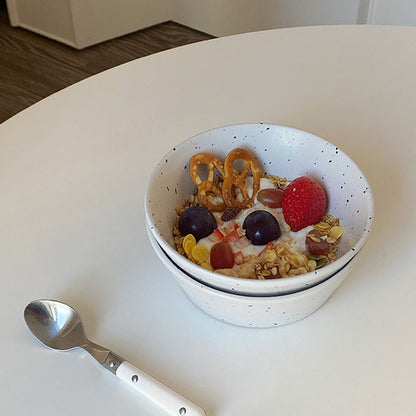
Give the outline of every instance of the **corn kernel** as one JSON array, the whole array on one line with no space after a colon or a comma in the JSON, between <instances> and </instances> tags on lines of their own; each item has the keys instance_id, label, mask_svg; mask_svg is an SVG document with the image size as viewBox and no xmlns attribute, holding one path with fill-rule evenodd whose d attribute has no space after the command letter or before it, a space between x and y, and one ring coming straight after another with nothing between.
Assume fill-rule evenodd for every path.
<instances>
[{"instance_id":1,"label":"corn kernel","mask_svg":"<svg viewBox=\"0 0 416 416\"><path fill-rule=\"evenodd\" d=\"M190 255L192 251L195 246L195 243L191 240L187 240L183 245L183 249L184 247L185 252L188 256Z\"/></svg>"},{"instance_id":2,"label":"corn kernel","mask_svg":"<svg viewBox=\"0 0 416 416\"><path fill-rule=\"evenodd\" d=\"M208 263L207 262L203 262L199 265L205 269L212 271L214 270L212 266Z\"/></svg>"},{"instance_id":3,"label":"corn kernel","mask_svg":"<svg viewBox=\"0 0 416 416\"><path fill-rule=\"evenodd\" d=\"M182 243L184 248L184 245L188 242L186 241L191 241L195 244L196 244L196 240L194 236L191 234L187 234L184 238Z\"/></svg>"},{"instance_id":4,"label":"corn kernel","mask_svg":"<svg viewBox=\"0 0 416 416\"><path fill-rule=\"evenodd\" d=\"M209 251L205 246L199 245L194 245L194 246L192 249L191 254L194 259L199 262L204 262L208 259L209 255Z\"/></svg>"}]
</instances>

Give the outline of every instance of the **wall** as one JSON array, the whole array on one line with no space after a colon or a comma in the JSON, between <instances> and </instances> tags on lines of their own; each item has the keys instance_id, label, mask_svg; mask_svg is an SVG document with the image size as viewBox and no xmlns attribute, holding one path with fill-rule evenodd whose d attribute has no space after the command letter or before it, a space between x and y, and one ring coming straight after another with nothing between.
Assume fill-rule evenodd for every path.
<instances>
[{"instance_id":1,"label":"wall","mask_svg":"<svg viewBox=\"0 0 416 416\"><path fill-rule=\"evenodd\" d=\"M368 23L373 24L407 25L411 26L416 24L416 0L370 0L370 3L368 19Z\"/></svg>"},{"instance_id":2,"label":"wall","mask_svg":"<svg viewBox=\"0 0 416 416\"><path fill-rule=\"evenodd\" d=\"M24 27L75 47L81 48L169 20L173 20L201 31L217 36L225 36L245 32L284 27L329 24L352 24L356 23L360 0L35 0L6 0L12 25Z\"/></svg>"},{"instance_id":3,"label":"wall","mask_svg":"<svg viewBox=\"0 0 416 416\"><path fill-rule=\"evenodd\" d=\"M357 16L360 0L337 1L331 0L176 0L177 5L174 9L174 20L189 26L216 36L225 36L245 32L285 27L332 24L355 24Z\"/></svg>"}]
</instances>

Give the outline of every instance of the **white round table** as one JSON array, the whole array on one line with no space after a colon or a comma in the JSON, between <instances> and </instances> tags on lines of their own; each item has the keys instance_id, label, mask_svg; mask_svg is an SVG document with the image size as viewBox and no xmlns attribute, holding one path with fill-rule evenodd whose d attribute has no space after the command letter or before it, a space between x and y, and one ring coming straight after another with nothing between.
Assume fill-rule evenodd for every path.
<instances>
[{"instance_id":1,"label":"white round table","mask_svg":"<svg viewBox=\"0 0 416 416\"><path fill-rule=\"evenodd\" d=\"M0 230L1 326L0 407L1 415L161 415L160 411L97 364L87 353L80 349L65 353L48 350L35 340L23 321L24 306L35 298L54 298L70 303L81 313L89 339L108 347L217 416L325 415L415 415L416 333L415 211L416 143L416 27L328 26L272 30L216 39L163 52L125 64L81 82L47 98L0 125ZM373 188L376 212L374 225L359 265L323 307L309 317L289 326L262 330L237 327L213 319L192 305L152 251L145 232L144 194L151 169L162 156L176 144L197 133L225 124L263 122L292 126L319 135L339 146L361 167Z\"/></svg>"}]
</instances>

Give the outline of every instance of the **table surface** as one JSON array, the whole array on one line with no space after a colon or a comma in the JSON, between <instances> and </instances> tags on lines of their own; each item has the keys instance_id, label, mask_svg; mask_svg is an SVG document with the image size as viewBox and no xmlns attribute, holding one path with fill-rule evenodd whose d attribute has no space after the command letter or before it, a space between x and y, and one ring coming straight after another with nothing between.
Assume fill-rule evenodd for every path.
<instances>
[{"instance_id":1,"label":"table surface","mask_svg":"<svg viewBox=\"0 0 416 416\"><path fill-rule=\"evenodd\" d=\"M81 314L89 338L108 347L217 416L324 415L415 415L414 389L416 338L414 327L416 315L415 241L416 109L416 27L326 26L272 30L216 39L163 52L125 64L78 83L23 111L0 126L0 275L2 286L0 313L1 338L0 414L115 415L149 415L162 414L82 351L55 352L41 346L28 331L23 319L23 308L34 298L56 298L72 304ZM193 306L153 252L145 232L144 194L152 167L172 146L200 132L225 124L263 122L292 126L319 135L340 147L360 166L373 188L376 212L374 225L359 265L322 308L309 317L294 324L272 329L247 329L217 321Z\"/></svg>"}]
</instances>

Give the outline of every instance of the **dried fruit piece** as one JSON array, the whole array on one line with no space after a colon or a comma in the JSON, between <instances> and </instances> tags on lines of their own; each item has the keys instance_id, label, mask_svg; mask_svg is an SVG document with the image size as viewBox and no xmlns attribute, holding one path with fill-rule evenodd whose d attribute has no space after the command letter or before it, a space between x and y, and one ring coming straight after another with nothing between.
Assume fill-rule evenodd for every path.
<instances>
[{"instance_id":1,"label":"dried fruit piece","mask_svg":"<svg viewBox=\"0 0 416 416\"><path fill-rule=\"evenodd\" d=\"M224 211L221 217L221 220L225 222L229 221L237 216L241 210L240 208L234 207L227 207Z\"/></svg>"}]
</instances>

